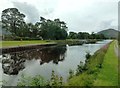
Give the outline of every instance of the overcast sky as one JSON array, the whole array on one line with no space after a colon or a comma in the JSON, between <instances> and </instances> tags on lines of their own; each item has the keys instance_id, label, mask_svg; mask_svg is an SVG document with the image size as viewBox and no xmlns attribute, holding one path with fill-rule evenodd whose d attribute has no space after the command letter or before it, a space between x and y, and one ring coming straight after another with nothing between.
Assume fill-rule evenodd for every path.
<instances>
[{"instance_id":1,"label":"overcast sky","mask_svg":"<svg viewBox=\"0 0 120 88\"><path fill-rule=\"evenodd\" d=\"M39 21L40 16L51 19L60 18L60 20L64 21L66 22L69 29L67 30L72 31L78 32L81 31L90 32L90 33L94 31L95 32L109 28L119 29L118 28L118 1L120 0L0 0L0 16L2 12L2 11L7 8L11 8L14 7L18 8L20 12L24 13L26 16L26 18L25 18L27 22L31 22L35 23L35 22Z\"/></svg>"}]
</instances>

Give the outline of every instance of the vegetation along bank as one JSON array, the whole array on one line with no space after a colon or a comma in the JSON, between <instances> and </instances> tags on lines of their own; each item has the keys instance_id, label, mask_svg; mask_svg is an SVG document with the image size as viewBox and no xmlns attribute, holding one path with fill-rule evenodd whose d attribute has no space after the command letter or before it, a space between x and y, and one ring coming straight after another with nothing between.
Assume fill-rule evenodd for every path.
<instances>
[{"instance_id":1,"label":"vegetation along bank","mask_svg":"<svg viewBox=\"0 0 120 88\"><path fill-rule=\"evenodd\" d=\"M80 63L75 71L70 70L69 73L68 81L65 83L63 82L63 78L56 75L54 71L52 71L51 78L50 80L46 81L40 76L32 77L28 77L29 80L30 81L26 80L27 76L24 76L19 80L18 85L21 86L29 85L29 86L33 85L37 86L41 85L42 86L118 86L118 68L117 70L118 64L118 59L115 55L114 48L114 44L115 46L116 41L114 41L104 46L93 55L91 56L88 52L86 55L85 65L83 62L80 62ZM112 72L111 70L112 68Z\"/></svg>"},{"instance_id":2,"label":"vegetation along bank","mask_svg":"<svg viewBox=\"0 0 120 88\"><path fill-rule=\"evenodd\" d=\"M114 47L115 41L112 42L106 45L99 50L92 56L87 57L86 62L86 64L84 65L80 63L79 67L78 65L78 70L77 74L73 74L73 76L71 77L66 85L79 86L118 86L118 59L115 54L114 49Z\"/></svg>"}]
</instances>

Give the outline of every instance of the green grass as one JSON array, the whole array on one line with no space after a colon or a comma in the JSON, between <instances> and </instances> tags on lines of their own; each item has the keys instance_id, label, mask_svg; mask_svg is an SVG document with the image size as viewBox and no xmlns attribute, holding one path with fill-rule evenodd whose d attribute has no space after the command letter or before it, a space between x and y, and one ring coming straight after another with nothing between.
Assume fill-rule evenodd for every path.
<instances>
[{"instance_id":1,"label":"green grass","mask_svg":"<svg viewBox=\"0 0 120 88\"><path fill-rule=\"evenodd\" d=\"M21 46L35 44L48 44L53 43L62 44L75 45L82 45L83 43L79 41L81 40L78 39L68 39L64 40L29 40L15 41L0 41L0 48L3 47L12 47ZM92 41L92 40L91 39L91 41ZM93 41L94 41L94 40L93 39Z\"/></svg>"},{"instance_id":2,"label":"green grass","mask_svg":"<svg viewBox=\"0 0 120 88\"><path fill-rule=\"evenodd\" d=\"M115 53L114 48L114 44L116 43L115 41L110 44L105 46L99 50L91 57L89 63L88 61L87 66L88 70L87 70L81 74L77 76L72 76L74 77L70 79L66 84L68 86L72 86L70 85L75 86L118 86L118 59ZM101 64L102 62L102 68L99 68L99 64Z\"/></svg>"},{"instance_id":3,"label":"green grass","mask_svg":"<svg viewBox=\"0 0 120 88\"><path fill-rule=\"evenodd\" d=\"M96 81L94 83L95 86L118 86L118 59L114 51L114 45L116 42L115 41L113 42L112 43L108 49L108 50L104 58L103 67L98 75L98 77Z\"/></svg>"},{"instance_id":4,"label":"green grass","mask_svg":"<svg viewBox=\"0 0 120 88\"><path fill-rule=\"evenodd\" d=\"M2 47L7 47L20 46L28 45L35 44L45 44L56 43L52 41L42 40L32 40L30 41L4 41L0 42L1 44L2 42Z\"/></svg>"},{"instance_id":5,"label":"green grass","mask_svg":"<svg viewBox=\"0 0 120 88\"><path fill-rule=\"evenodd\" d=\"M1 45L0 47L9 47L21 46L25 45L38 44L47 44L56 43L61 44L65 44L69 42L72 43L74 43L79 40L75 39L71 39L73 40L67 39L69 40L30 40L16 41L4 41L0 42L0 46Z\"/></svg>"},{"instance_id":6,"label":"green grass","mask_svg":"<svg viewBox=\"0 0 120 88\"><path fill-rule=\"evenodd\" d=\"M120 58L119 56L118 63L118 86L120 86Z\"/></svg>"},{"instance_id":7,"label":"green grass","mask_svg":"<svg viewBox=\"0 0 120 88\"><path fill-rule=\"evenodd\" d=\"M99 50L92 56L91 56L89 60L86 64L85 68L87 68L87 70L83 72L84 73L77 75L79 76L74 75L73 78L70 79L66 85L68 86L72 86L70 85L75 86L93 86L94 81L97 77L97 75L99 72L101 68L99 67L101 63L102 65L104 57L104 56L108 48L109 44L107 45L104 47L103 47Z\"/></svg>"}]
</instances>

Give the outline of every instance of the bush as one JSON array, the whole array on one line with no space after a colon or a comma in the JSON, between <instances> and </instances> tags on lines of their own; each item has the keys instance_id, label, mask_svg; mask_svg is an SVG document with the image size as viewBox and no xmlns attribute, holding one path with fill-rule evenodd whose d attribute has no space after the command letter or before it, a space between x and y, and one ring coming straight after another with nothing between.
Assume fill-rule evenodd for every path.
<instances>
[{"instance_id":1,"label":"bush","mask_svg":"<svg viewBox=\"0 0 120 88\"><path fill-rule=\"evenodd\" d=\"M82 73L83 73L83 72L85 69L85 67L82 61L80 61L80 63L77 68L76 71L76 75L78 75Z\"/></svg>"},{"instance_id":2,"label":"bush","mask_svg":"<svg viewBox=\"0 0 120 88\"><path fill-rule=\"evenodd\" d=\"M34 77L29 76L25 75L21 75L21 79L18 80L20 81L16 84L19 86L47 86L45 87L50 86L62 86L63 84L63 78L61 77L57 77L59 76L54 74L56 73L53 71L52 72L51 79L47 81L45 81L43 77L39 75L37 75Z\"/></svg>"},{"instance_id":3,"label":"bush","mask_svg":"<svg viewBox=\"0 0 120 88\"><path fill-rule=\"evenodd\" d=\"M58 77L58 75L55 75L55 72L53 70L52 73L50 81L48 85L51 86L62 86L63 84L63 78L62 77Z\"/></svg>"},{"instance_id":4,"label":"bush","mask_svg":"<svg viewBox=\"0 0 120 88\"><path fill-rule=\"evenodd\" d=\"M3 41L4 40L6 41L13 40L13 36L11 35L4 35Z\"/></svg>"},{"instance_id":5,"label":"bush","mask_svg":"<svg viewBox=\"0 0 120 88\"><path fill-rule=\"evenodd\" d=\"M102 63L101 63L96 66L96 67L101 68L102 68Z\"/></svg>"},{"instance_id":6,"label":"bush","mask_svg":"<svg viewBox=\"0 0 120 88\"><path fill-rule=\"evenodd\" d=\"M74 75L74 71L70 69L69 71L69 75L68 79L71 79Z\"/></svg>"},{"instance_id":7,"label":"bush","mask_svg":"<svg viewBox=\"0 0 120 88\"><path fill-rule=\"evenodd\" d=\"M39 75L38 75L34 77L26 76L27 75L22 75L20 80L19 78L19 82L16 84L19 86L46 86L47 84L43 77Z\"/></svg>"},{"instance_id":8,"label":"bush","mask_svg":"<svg viewBox=\"0 0 120 88\"><path fill-rule=\"evenodd\" d=\"M86 57L87 60L91 57L90 53L87 52Z\"/></svg>"}]
</instances>

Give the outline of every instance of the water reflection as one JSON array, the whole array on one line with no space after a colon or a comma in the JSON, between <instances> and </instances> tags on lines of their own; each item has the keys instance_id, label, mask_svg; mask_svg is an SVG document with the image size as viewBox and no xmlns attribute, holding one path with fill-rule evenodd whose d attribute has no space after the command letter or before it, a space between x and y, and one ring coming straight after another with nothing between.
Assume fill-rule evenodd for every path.
<instances>
[{"instance_id":1,"label":"water reflection","mask_svg":"<svg viewBox=\"0 0 120 88\"><path fill-rule=\"evenodd\" d=\"M32 50L20 52L11 53L2 55L2 64L3 72L6 74L12 75L16 75L20 72L19 71L24 69L25 68L24 64L26 60L30 60L34 59L39 60L40 64L41 65L45 63L48 63L52 61L54 64L58 64L59 62L64 60L65 58L65 54L67 49L65 44L64 46L58 46L60 47L56 46L52 47L47 47L41 50L40 49L34 50Z\"/></svg>"}]
</instances>

